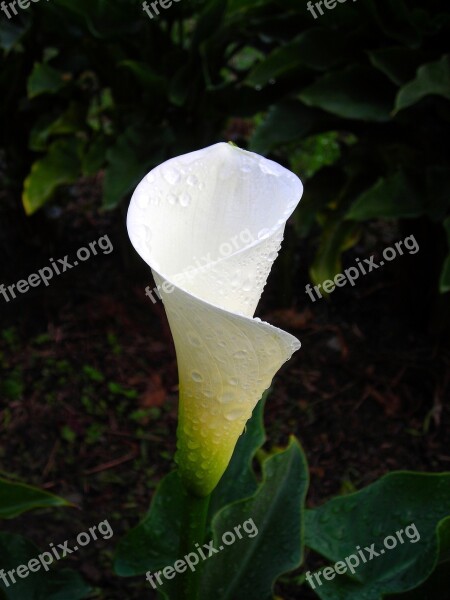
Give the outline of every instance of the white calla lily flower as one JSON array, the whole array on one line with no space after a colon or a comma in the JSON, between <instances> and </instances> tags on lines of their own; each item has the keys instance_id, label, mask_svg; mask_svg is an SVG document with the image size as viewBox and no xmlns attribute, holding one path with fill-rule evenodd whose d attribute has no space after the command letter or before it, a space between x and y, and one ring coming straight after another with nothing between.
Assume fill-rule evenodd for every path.
<instances>
[{"instance_id":1,"label":"white calla lily flower","mask_svg":"<svg viewBox=\"0 0 450 600\"><path fill-rule=\"evenodd\" d=\"M269 387L275 373L301 345L296 338L280 329L253 317L258 302L281 243L286 222L301 198L303 187L297 176L274 162L226 143L219 143L207 148L171 159L155 168L138 185L131 200L127 220L128 234L135 249L151 268L166 310L177 353L180 390L177 461L181 477L186 487L196 495L206 496L214 489L230 461L235 445L262 394Z\"/></svg>"}]
</instances>

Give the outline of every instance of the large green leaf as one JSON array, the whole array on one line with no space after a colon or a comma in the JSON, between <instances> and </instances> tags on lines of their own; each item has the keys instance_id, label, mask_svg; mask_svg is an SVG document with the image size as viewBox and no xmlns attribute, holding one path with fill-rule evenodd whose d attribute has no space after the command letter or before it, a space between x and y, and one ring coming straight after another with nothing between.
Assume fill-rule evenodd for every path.
<instances>
[{"instance_id":1,"label":"large green leaf","mask_svg":"<svg viewBox=\"0 0 450 600\"><path fill-rule=\"evenodd\" d=\"M308 471L305 457L301 448L296 440L292 439L287 449L267 459L263 464L263 480L258 490L254 496L227 506L217 514L213 521L213 537L214 547L220 551L206 561L202 578L201 600L219 599L224 600L264 600L272 597L273 586L278 576L299 567L303 556L303 520L304 504L308 483ZM249 530L258 533L249 538L241 528L241 540L235 528L246 523ZM226 540L231 541L231 536L223 536L231 531L235 538L234 543L228 545Z\"/></svg>"},{"instance_id":2,"label":"large green leaf","mask_svg":"<svg viewBox=\"0 0 450 600\"><path fill-rule=\"evenodd\" d=\"M60 185L72 183L77 179L80 173L80 155L82 146L82 142L73 138L56 140L50 147L47 155L40 159L32 165L31 171L24 183L22 201L27 215L30 215L43 206L53 195L55 191Z\"/></svg>"},{"instance_id":3,"label":"large green leaf","mask_svg":"<svg viewBox=\"0 0 450 600\"><path fill-rule=\"evenodd\" d=\"M395 108L397 112L419 102L423 98L430 95L437 95L445 98L450 99L450 55L444 55L438 61L421 66L418 70L415 79L403 86L399 91L396 99Z\"/></svg>"},{"instance_id":4,"label":"large green leaf","mask_svg":"<svg viewBox=\"0 0 450 600\"><path fill-rule=\"evenodd\" d=\"M71 503L57 496L29 485L0 479L0 519L11 519L27 511L38 508L62 506L71 506Z\"/></svg>"},{"instance_id":5,"label":"large green leaf","mask_svg":"<svg viewBox=\"0 0 450 600\"><path fill-rule=\"evenodd\" d=\"M346 216L347 219L358 221L363 221L376 218L409 218L418 216L423 214L426 205L404 173L401 171L385 178L381 178L370 188L361 194L354 202Z\"/></svg>"},{"instance_id":6,"label":"large green leaf","mask_svg":"<svg viewBox=\"0 0 450 600\"><path fill-rule=\"evenodd\" d=\"M65 84L64 75L46 63L35 63L33 70L29 78L27 83L28 97L31 99L42 94L48 93L53 94L59 91Z\"/></svg>"},{"instance_id":7,"label":"large green leaf","mask_svg":"<svg viewBox=\"0 0 450 600\"><path fill-rule=\"evenodd\" d=\"M404 84L409 80L413 78L420 63L421 52L417 50L400 46L383 48L367 52L373 66L374 66L382 72L395 84L400 86Z\"/></svg>"},{"instance_id":8,"label":"large green leaf","mask_svg":"<svg viewBox=\"0 0 450 600\"><path fill-rule=\"evenodd\" d=\"M307 511L305 545L333 562L344 561L346 557L355 556L361 564L356 564L356 559L350 559L354 564L354 572L350 578L346 574L336 575L330 582L321 577L322 585L316 585L316 593L324 600L380 600L386 594L400 593L415 588L425 580L435 568L439 560L448 560L450 549L450 481L450 473L432 474L405 472L397 472L389 474L362 490L346 496L334 498L319 508ZM371 545L379 555L373 555L367 550ZM363 553L365 563L359 553L359 548Z\"/></svg>"},{"instance_id":9,"label":"large green leaf","mask_svg":"<svg viewBox=\"0 0 450 600\"><path fill-rule=\"evenodd\" d=\"M309 133L313 127L316 111L295 100L285 100L278 104L271 107L263 121L257 127L249 143L249 150L262 154L267 154L274 148L282 144L290 142L298 138L303 137Z\"/></svg>"},{"instance_id":10,"label":"large green leaf","mask_svg":"<svg viewBox=\"0 0 450 600\"><path fill-rule=\"evenodd\" d=\"M227 0L210 0L206 5L198 17L192 40L192 46L193 48L197 46L207 38L215 34L217 35L217 31L222 21L223 16L227 8Z\"/></svg>"},{"instance_id":11,"label":"large green leaf","mask_svg":"<svg viewBox=\"0 0 450 600\"><path fill-rule=\"evenodd\" d=\"M165 78L160 75L146 63L133 60L122 60L118 66L124 67L130 70L145 89L158 96L164 96L166 92L166 87L167 87Z\"/></svg>"},{"instance_id":12,"label":"large green leaf","mask_svg":"<svg viewBox=\"0 0 450 600\"><path fill-rule=\"evenodd\" d=\"M126 534L118 544L115 557L114 568L116 573L121 576L132 576L144 574L147 570L156 571L175 562L180 544L180 529L183 503L185 499L185 494L176 470L163 478L156 490L149 511L141 523Z\"/></svg>"},{"instance_id":13,"label":"large green leaf","mask_svg":"<svg viewBox=\"0 0 450 600\"><path fill-rule=\"evenodd\" d=\"M52 115L43 115L37 122L31 131L30 135L29 146L32 151L42 151L46 150L49 139L53 136L75 133L81 129L83 125L83 113L80 106L76 103L72 102L67 109L55 119Z\"/></svg>"},{"instance_id":14,"label":"large green leaf","mask_svg":"<svg viewBox=\"0 0 450 600\"><path fill-rule=\"evenodd\" d=\"M262 86L292 70L302 66L319 70L329 69L345 61L348 51L348 44L345 37L341 33L329 28L313 28L306 31L290 42L274 50L263 60L252 69L246 80L249 85Z\"/></svg>"},{"instance_id":15,"label":"large green leaf","mask_svg":"<svg viewBox=\"0 0 450 600\"><path fill-rule=\"evenodd\" d=\"M107 158L108 166L105 173L103 200L104 207L109 209L117 206L127 193L131 192L138 183L150 169L166 159L166 147L169 130L161 131L160 127L152 131L140 125L129 126L118 138L115 145L107 151Z\"/></svg>"},{"instance_id":16,"label":"large green leaf","mask_svg":"<svg viewBox=\"0 0 450 600\"><path fill-rule=\"evenodd\" d=\"M310 233L311 229L318 219L318 215L324 210L326 206L331 200L335 199L338 191L343 188L345 181L342 171L335 167L324 166L306 183L301 202L293 214L293 223L298 236L303 239ZM336 267L336 262L333 268L333 271ZM299 172L297 168L296 172Z\"/></svg>"},{"instance_id":17,"label":"large green leaf","mask_svg":"<svg viewBox=\"0 0 450 600\"><path fill-rule=\"evenodd\" d=\"M300 93L299 98L309 106L321 108L331 113L344 118L380 122L389 120L394 98L392 85L387 79L372 68L364 66L351 66L341 70L325 75L306 88Z\"/></svg>"},{"instance_id":18,"label":"large green leaf","mask_svg":"<svg viewBox=\"0 0 450 600\"><path fill-rule=\"evenodd\" d=\"M319 245L313 264L311 265L310 272L311 279L315 285L324 283L325 281L333 279L337 274L342 272L342 253L356 244L360 235L360 229L355 223L341 220L337 215L327 222L322 232ZM322 289L320 293L325 297L329 295Z\"/></svg>"},{"instance_id":19,"label":"large green leaf","mask_svg":"<svg viewBox=\"0 0 450 600\"><path fill-rule=\"evenodd\" d=\"M69 569L50 570L45 571L41 563L40 570L33 572L29 571L25 578L14 577L15 583L7 576L8 587L0 578L0 597L6 600L81 600L91 594L92 590L77 573ZM0 533L0 568L9 571L22 565L26 566L31 559L37 559L41 552L37 546L21 536L7 533ZM36 569L36 565L34 561L31 568ZM20 571L25 573L24 568Z\"/></svg>"}]
</instances>

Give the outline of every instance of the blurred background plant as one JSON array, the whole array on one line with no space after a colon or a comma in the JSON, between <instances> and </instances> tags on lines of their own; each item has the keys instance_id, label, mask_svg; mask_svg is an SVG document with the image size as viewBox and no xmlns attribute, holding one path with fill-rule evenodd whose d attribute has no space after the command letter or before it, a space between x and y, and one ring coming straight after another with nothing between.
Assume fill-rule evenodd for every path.
<instances>
[{"instance_id":1,"label":"blurred background plant","mask_svg":"<svg viewBox=\"0 0 450 600\"><path fill-rule=\"evenodd\" d=\"M342 4L315 20L300 2L281 0L224 0L176 3L151 21L137 2L123 0L112 3L95 0L51 0L0 24L0 42L3 52L0 84L4 92L2 142L8 178L17 198L20 190L24 209L29 216L54 199L59 187L102 172L102 207L116 209L145 173L161 161L226 137L243 146L288 165L307 182L305 196L295 216L295 230L300 238L311 236L315 249L309 275L316 284L342 271L341 255L365 236L380 238L379 220L397 223L404 234L414 233L427 244L428 281L420 283L428 290L422 293L415 281L416 304L428 314L440 304L436 293L450 291L450 260L448 252L450 189L449 149L450 99L449 10L442 0L418 1L389 0ZM405 279L405 297L412 292Z\"/></svg>"}]
</instances>

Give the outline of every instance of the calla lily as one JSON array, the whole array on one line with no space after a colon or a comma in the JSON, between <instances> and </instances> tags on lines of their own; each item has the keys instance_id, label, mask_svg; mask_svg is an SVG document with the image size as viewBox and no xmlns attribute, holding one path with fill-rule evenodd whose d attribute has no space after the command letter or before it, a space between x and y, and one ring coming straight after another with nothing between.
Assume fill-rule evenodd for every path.
<instances>
[{"instance_id":1,"label":"calla lily","mask_svg":"<svg viewBox=\"0 0 450 600\"><path fill-rule=\"evenodd\" d=\"M274 162L226 143L219 144L171 159L155 168L138 185L131 200L127 220L128 234L135 249L151 268L166 310L175 345L178 363L180 389L177 462L183 483L196 496L206 496L214 489L230 461L235 445L263 392L268 388L275 373L301 344L295 337L253 316L271 268L280 247L286 222L300 200L303 188L300 180L291 172Z\"/></svg>"}]
</instances>

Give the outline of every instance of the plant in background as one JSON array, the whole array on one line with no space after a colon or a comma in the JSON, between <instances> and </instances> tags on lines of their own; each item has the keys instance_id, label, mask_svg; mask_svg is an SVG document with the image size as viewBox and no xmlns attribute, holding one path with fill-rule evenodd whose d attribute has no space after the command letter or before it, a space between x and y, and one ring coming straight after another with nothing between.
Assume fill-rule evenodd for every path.
<instances>
[{"instance_id":1,"label":"plant in background","mask_svg":"<svg viewBox=\"0 0 450 600\"><path fill-rule=\"evenodd\" d=\"M33 568L35 572L29 572L25 575L23 568L18 575L17 568L21 565L25 565L31 561L39 563L36 559L40 551L35 544L23 536L6 532L0 532L0 599L5 600L36 600L42 599L49 600L81 600L90 596L92 590L73 569L43 569L41 564L35 564ZM25 484L0 478L0 519L13 519L28 511L46 508L66 507L71 505L68 501L47 492ZM12 576L7 572L12 571Z\"/></svg>"},{"instance_id":2,"label":"plant in background","mask_svg":"<svg viewBox=\"0 0 450 600\"><path fill-rule=\"evenodd\" d=\"M363 490L331 501L314 510L304 510L309 475L306 460L299 443L293 438L287 448L263 455L261 481L256 477L252 462L265 439L262 422L263 400L257 401L277 370L299 346L298 341L285 332L252 317L282 238L284 228L302 193L301 183L293 174L273 162L233 146L222 143L169 160L151 171L137 187L130 205L127 223L129 236L137 252L151 268L162 295L177 352L180 385L177 470L166 476L158 486L147 516L119 542L114 569L121 576L145 575L161 599L178 600L257 600L273 598L275 582L284 574L283 583L294 588L305 583L305 576L285 575L301 565L305 546L334 563L350 555L357 546L371 545L412 522L420 533L420 544L399 545L378 561L364 565L357 574L324 581L313 589L323 600L381 600L386 594L406 592L424 585L438 588L448 565L450 545L450 474L391 473ZM224 537L242 522L252 522L259 533L223 546ZM206 537L218 551L207 554L202 562L197 559ZM237 248L241 230L251 233L250 243ZM196 554L194 568L187 568L188 558Z\"/></svg>"}]
</instances>

